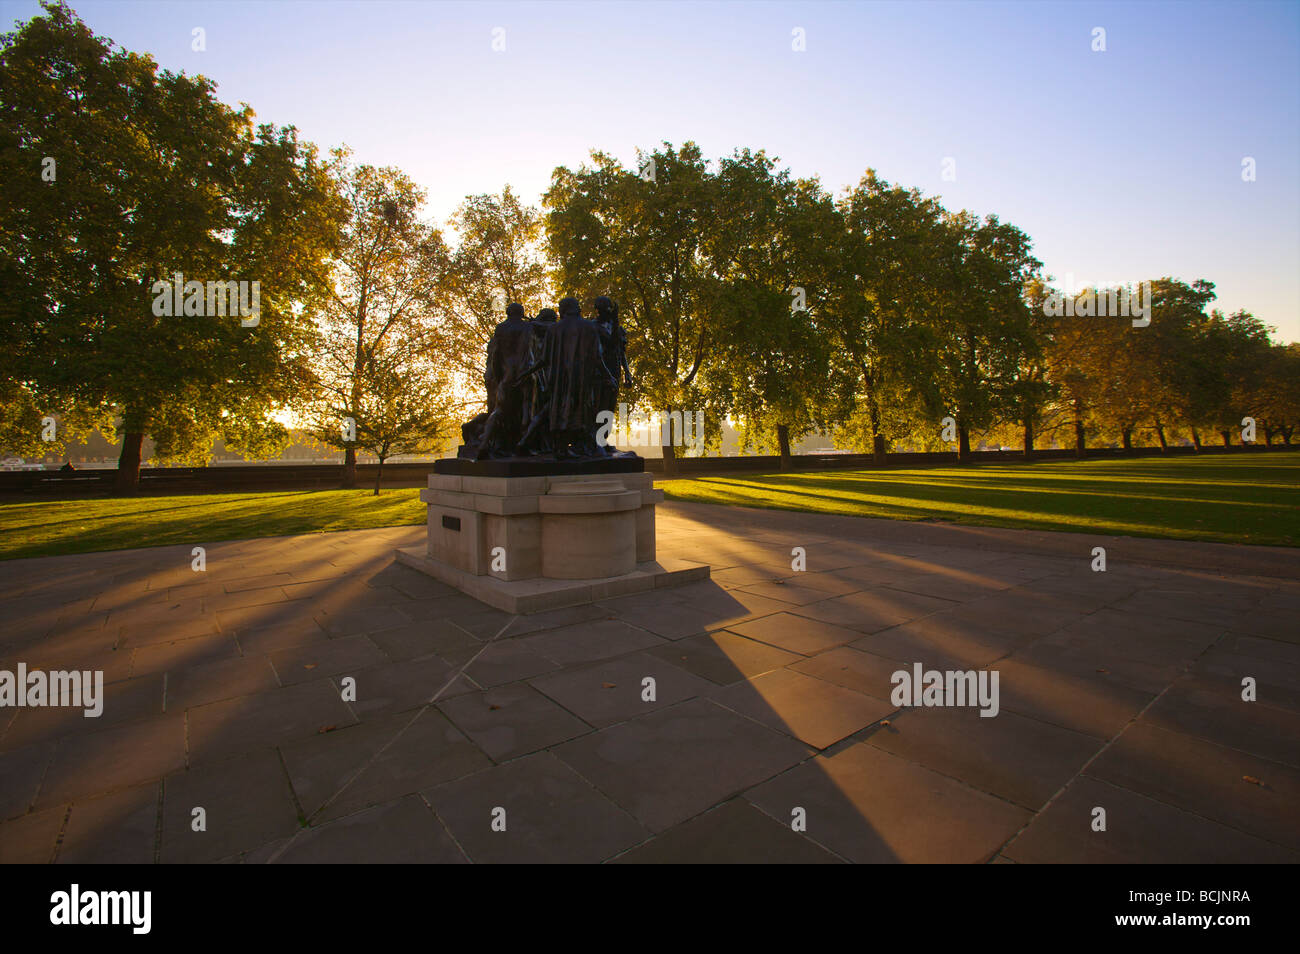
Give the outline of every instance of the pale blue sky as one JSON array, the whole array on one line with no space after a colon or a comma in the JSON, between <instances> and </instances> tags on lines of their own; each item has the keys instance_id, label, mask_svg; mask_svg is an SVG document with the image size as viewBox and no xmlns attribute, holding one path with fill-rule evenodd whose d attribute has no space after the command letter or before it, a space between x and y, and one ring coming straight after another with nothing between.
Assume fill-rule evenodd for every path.
<instances>
[{"instance_id":1,"label":"pale blue sky","mask_svg":"<svg viewBox=\"0 0 1300 954\"><path fill-rule=\"evenodd\" d=\"M997 214L1028 232L1049 273L1081 281L1134 281L1166 275L1214 281L1224 310L1248 309L1276 327L1285 340L1300 340L1300 2L1176 3L757 3L485 3L294 0L203 2L81 0L71 5L94 30L171 68L212 77L226 102L248 101L264 120L293 125L323 148L347 142L362 161L400 166L428 190L432 215L443 220L465 194L496 191L509 182L529 201L540 197L556 164L577 165L595 147L633 163L636 148L695 139L711 158L741 146L764 148L800 175L817 175L836 192L872 167L890 181L940 195L947 206ZM0 0L5 25L39 10L32 0ZM1241 162L1248 155L1257 161L1257 182L1242 182ZM1105 28L1107 52L1091 51L1093 27ZM206 52L191 51L193 27L206 29ZM956 182L941 179L943 158L956 159ZM791 50L791 30L806 31L806 52ZM505 52L491 49L495 27L505 28Z\"/></svg>"}]
</instances>

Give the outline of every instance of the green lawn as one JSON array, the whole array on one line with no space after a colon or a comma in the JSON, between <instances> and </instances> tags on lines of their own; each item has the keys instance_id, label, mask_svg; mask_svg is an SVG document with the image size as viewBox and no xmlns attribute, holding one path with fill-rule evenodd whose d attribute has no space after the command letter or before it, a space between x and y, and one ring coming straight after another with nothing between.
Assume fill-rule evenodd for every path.
<instances>
[{"instance_id":1,"label":"green lawn","mask_svg":"<svg viewBox=\"0 0 1300 954\"><path fill-rule=\"evenodd\" d=\"M1262 453L1228 457L1071 461L883 471L843 471L686 479L660 483L669 499L908 520L949 520L963 524L1289 546L1300 546L1300 453Z\"/></svg>"},{"instance_id":2,"label":"green lawn","mask_svg":"<svg viewBox=\"0 0 1300 954\"><path fill-rule=\"evenodd\" d=\"M981 525L1292 546L1300 546L1300 453L1262 453L1229 457L1112 460L880 471L840 471L685 479L659 483L670 499L911 520L939 519ZM379 498L365 489L42 501L0 504L0 559L424 523L425 509L415 488L385 491Z\"/></svg>"},{"instance_id":3,"label":"green lawn","mask_svg":"<svg viewBox=\"0 0 1300 954\"><path fill-rule=\"evenodd\" d=\"M365 489L289 492L242 493L44 501L0 504L0 559L178 544L193 544L245 538L417 524L425 522L426 507L418 498L419 488L385 490L378 498Z\"/></svg>"}]
</instances>

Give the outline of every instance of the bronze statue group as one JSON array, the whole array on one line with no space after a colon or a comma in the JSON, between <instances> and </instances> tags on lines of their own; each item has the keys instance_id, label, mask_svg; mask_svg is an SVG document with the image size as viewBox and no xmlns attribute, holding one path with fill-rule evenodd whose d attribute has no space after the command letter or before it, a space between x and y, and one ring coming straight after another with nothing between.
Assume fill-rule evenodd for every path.
<instances>
[{"instance_id":1,"label":"bronze statue group","mask_svg":"<svg viewBox=\"0 0 1300 954\"><path fill-rule=\"evenodd\" d=\"M626 357L626 336L618 321L618 306L606 296L595 298L596 319L584 319L577 298L563 298L556 311L546 307L529 321L521 304L513 303L506 308L506 320L497 325L488 346L484 379L487 395L487 410L462 426L463 445L458 456L474 459L540 456L562 459L595 459L617 455L614 448L597 440L597 415L603 410L616 412L620 384L633 385Z\"/></svg>"}]
</instances>

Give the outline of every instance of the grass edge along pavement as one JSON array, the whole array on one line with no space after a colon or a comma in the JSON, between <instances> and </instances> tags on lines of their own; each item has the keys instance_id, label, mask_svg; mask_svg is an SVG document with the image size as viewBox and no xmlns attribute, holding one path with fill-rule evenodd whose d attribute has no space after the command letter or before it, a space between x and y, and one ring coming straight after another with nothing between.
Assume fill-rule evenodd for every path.
<instances>
[{"instance_id":1,"label":"grass edge along pavement","mask_svg":"<svg viewBox=\"0 0 1300 954\"><path fill-rule=\"evenodd\" d=\"M1281 452L1234 456L1114 459L893 470L822 471L691 478L657 482L671 500L905 520L948 521L970 525L1231 543L1300 546L1300 454ZM367 489L40 500L0 504L0 560L5 559L420 524L426 519L418 488L388 490L376 498Z\"/></svg>"},{"instance_id":2,"label":"grass edge along pavement","mask_svg":"<svg viewBox=\"0 0 1300 954\"><path fill-rule=\"evenodd\" d=\"M947 521L966 525L1240 544L1300 546L1300 454L1281 452L1238 456L1100 459L914 469L795 472L772 474L704 477L657 482L669 500L903 520Z\"/></svg>"},{"instance_id":3,"label":"grass edge along pavement","mask_svg":"<svg viewBox=\"0 0 1300 954\"><path fill-rule=\"evenodd\" d=\"M186 544L198 545L232 540L424 524L427 506L418 499L419 487L387 491L376 498L370 489L287 491L88 498L0 504L0 560Z\"/></svg>"}]
</instances>

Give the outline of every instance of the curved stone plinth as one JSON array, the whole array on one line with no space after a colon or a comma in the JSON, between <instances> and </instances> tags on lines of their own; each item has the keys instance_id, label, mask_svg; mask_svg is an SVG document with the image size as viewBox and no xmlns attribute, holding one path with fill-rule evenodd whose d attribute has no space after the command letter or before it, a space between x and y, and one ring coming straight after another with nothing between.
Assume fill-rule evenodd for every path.
<instances>
[{"instance_id":1,"label":"curved stone plinth","mask_svg":"<svg viewBox=\"0 0 1300 954\"><path fill-rule=\"evenodd\" d=\"M590 481L562 485L538 500L541 517L541 576L550 579L584 579L622 575L632 571L636 564L636 526L635 511L641 504L639 492L625 490L619 481Z\"/></svg>"}]
</instances>

